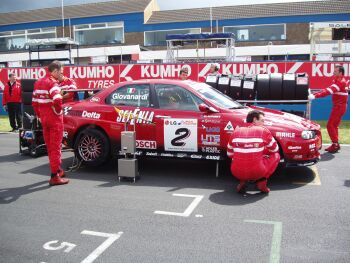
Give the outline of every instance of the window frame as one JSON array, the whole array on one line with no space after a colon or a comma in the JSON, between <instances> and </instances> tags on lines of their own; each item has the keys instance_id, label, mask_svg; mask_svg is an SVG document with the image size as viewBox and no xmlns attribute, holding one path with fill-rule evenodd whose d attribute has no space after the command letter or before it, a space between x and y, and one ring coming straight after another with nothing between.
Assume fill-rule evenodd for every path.
<instances>
[{"instance_id":1,"label":"window frame","mask_svg":"<svg viewBox=\"0 0 350 263\"><path fill-rule=\"evenodd\" d=\"M255 40L241 41L235 38L235 42L255 42L273 41L286 41L287 39L287 24L285 23L280 23L276 24L266 24L248 25L241 25L223 26L222 28L222 32L225 33L232 33L230 32L225 32L225 28L234 28L251 27L269 26L283 25L284 34L285 38L284 39L268 40L269 39L263 40Z\"/></svg>"},{"instance_id":2,"label":"window frame","mask_svg":"<svg viewBox=\"0 0 350 263\"><path fill-rule=\"evenodd\" d=\"M146 33L159 32L167 32L183 30L195 30L199 29L199 33L198 33L199 35L202 31L202 28L182 28L180 29L176 29L160 30L154 30L144 31L144 46L159 46L161 45L150 44L152 45L147 45L146 42ZM163 46L162 44L161 46Z\"/></svg>"}]
</instances>

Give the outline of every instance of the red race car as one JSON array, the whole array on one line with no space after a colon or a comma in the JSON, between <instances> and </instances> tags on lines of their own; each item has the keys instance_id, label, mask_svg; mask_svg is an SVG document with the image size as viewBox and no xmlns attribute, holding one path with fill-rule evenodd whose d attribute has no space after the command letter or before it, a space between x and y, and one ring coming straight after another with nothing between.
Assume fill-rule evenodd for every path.
<instances>
[{"instance_id":1,"label":"red race car","mask_svg":"<svg viewBox=\"0 0 350 263\"><path fill-rule=\"evenodd\" d=\"M187 158L209 160L222 160L227 158L226 152L228 139L236 126L244 126L247 113L253 109L259 109L265 113L265 126L272 132L280 147L281 158L288 165L310 165L316 163L320 157L319 150L322 144L320 126L313 122L295 115L265 108L243 106L205 83L159 79L124 82L104 90L83 101L65 104L64 111L64 143L75 150L78 158L88 165L99 165L106 161L110 156L116 157L120 155L121 139L121 131L127 130L136 130L136 137L137 155L141 156Z\"/></svg>"}]
</instances>

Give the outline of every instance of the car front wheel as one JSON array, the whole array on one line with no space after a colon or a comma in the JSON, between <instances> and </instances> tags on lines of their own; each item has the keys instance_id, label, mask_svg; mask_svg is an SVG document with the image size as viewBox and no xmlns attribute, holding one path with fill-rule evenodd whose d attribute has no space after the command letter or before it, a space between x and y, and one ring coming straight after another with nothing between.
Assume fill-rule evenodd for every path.
<instances>
[{"instance_id":1,"label":"car front wheel","mask_svg":"<svg viewBox=\"0 0 350 263\"><path fill-rule=\"evenodd\" d=\"M104 163L108 159L109 153L109 142L107 137L104 132L97 129L87 128L89 129L84 130L79 134L74 147L76 156L80 160L85 164L89 166L98 166Z\"/></svg>"}]
</instances>

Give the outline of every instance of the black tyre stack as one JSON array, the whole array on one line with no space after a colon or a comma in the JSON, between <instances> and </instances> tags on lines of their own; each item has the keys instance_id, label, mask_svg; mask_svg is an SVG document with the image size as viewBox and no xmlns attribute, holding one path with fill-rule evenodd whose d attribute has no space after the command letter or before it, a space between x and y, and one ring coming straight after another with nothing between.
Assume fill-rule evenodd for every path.
<instances>
[{"instance_id":1,"label":"black tyre stack","mask_svg":"<svg viewBox=\"0 0 350 263\"><path fill-rule=\"evenodd\" d=\"M34 84L36 81L36 79L22 79L21 81L22 95L23 111L22 118L23 128L25 129L29 129L36 128L38 127L33 127L28 116L28 115L33 116L34 114L34 110L32 106L32 96L34 88Z\"/></svg>"},{"instance_id":2,"label":"black tyre stack","mask_svg":"<svg viewBox=\"0 0 350 263\"><path fill-rule=\"evenodd\" d=\"M231 94L229 94L230 92L230 78L226 75L222 75L218 78L218 82L217 89L221 92L228 96Z\"/></svg>"},{"instance_id":3,"label":"black tyre stack","mask_svg":"<svg viewBox=\"0 0 350 263\"><path fill-rule=\"evenodd\" d=\"M243 79L242 94L242 100L254 100L256 96L256 75L252 75L246 74Z\"/></svg>"},{"instance_id":4,"label":"black tyre stack","mask_svg":"<svg viewBox=\"0 0 350 263\"><path fill-rule=\"evenodd\" d=\"M242 95L243 77L243 75L232 75L231 77L229 89L229 95L232 99L237 100L241 99Z\"/></svg>"}]
</instances>

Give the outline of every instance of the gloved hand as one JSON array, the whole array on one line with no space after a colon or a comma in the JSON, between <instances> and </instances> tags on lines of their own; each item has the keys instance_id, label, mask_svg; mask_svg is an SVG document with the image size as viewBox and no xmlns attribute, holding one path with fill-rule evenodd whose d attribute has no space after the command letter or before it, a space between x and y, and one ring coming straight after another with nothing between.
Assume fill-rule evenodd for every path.
<instances>
[{"instance_id":1,"label":"gloved hand","mask_svg":"<svg viewBox=\"0 0 350 263\"><path fill-rule=\"evenodd\" d=\"M308 95L308 100L310 100L310 101L315 99L315 95L311 94Z\"/></svg>"},{"instance_id":2,"label":"gloved hand","mask_svg":"<svg viewBox=\"0 0 350 263\"><path fill-rule=\"evenodd\" d=\"M7 112L8 110L7 111L7 106L5 105L3 105L4 110Z\"/></svg>"}]
</instances>

